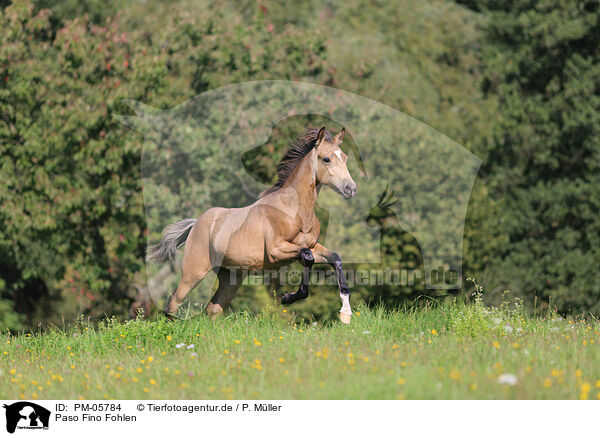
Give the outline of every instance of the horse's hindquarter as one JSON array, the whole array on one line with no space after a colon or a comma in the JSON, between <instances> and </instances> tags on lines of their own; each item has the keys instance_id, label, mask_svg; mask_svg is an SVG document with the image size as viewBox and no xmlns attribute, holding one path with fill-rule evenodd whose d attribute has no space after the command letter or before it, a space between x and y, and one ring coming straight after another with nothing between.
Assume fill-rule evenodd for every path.
<instances>
[{"instance_id":1,"label":"horse's hindquarter","mask_svg":"<svg viewBox=\"0 0 600 436\"><path fill-rule=\"evenodd\" d=\"M264 198L249 206L237 209L220 209L218 215L211 225L210 237L211 253L211 261L214 266L234 266L252 270L257 270L267 268L275 268L291 262L270 262L269 250L268 246L282 240L307 248L312 248L318 239L320 229L320 225L313 211L312 224L306 233L301 231L303 219L298 212L297 208L291 207L277 195L271 195L270 198Z\"/></svg>"},{"instance_id":2,"label":"horse's hindquarter","mask_svg":"<svg viewBox=\"0 0 600 436\"><path fill-rule=\"evenodd\" d=\"M222 208L216 217L210 224L210 255L212 267L227 266L238 266L242 268L253 269L256 263L256 259L263 250L263 241L258 232L249 232L246 230L249 218L250 206L242 208L232 208L228 209Z\"/></svg>"}]
</instances>

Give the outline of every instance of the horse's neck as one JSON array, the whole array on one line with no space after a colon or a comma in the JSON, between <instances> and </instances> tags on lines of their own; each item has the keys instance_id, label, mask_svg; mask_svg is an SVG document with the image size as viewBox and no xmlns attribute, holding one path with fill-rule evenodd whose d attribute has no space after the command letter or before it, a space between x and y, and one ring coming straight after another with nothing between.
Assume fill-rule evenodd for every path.
<instances>
[{"instance_id":1,"label":"horse's neck","mask_svg":"<svg viewBox=\"0 0 600 436\"><path fill-rule=\"evenodd\" d=\"M292 175L289 181L288 186L296 191L298 200L298 206L299 212L304 221L311 221L305 223L308 227L312 226L312 219L314 216L314 208L316 203L317 197L316 174L315 170L316 160L315 149L304 158Z\"/></svg>"}]
</instances>

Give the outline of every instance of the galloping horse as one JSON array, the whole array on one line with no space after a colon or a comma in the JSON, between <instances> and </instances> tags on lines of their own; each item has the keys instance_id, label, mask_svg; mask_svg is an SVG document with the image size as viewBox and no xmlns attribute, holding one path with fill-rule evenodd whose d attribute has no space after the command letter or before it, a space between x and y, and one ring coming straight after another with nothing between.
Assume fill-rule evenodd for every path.
<instances>
[{"instance_id":1,"label":"galloping horse","mask_svg":"<svg viewBox=\"0 0 600 436\"><path fill-rule=\"evenodd\" d=\"M177 249L185 244L181 278L176 291L169 299L164 313L169 317L175 315L180 304L194 287L212 270L216 271L219 282L218 288L206 309L209 316L214 318L223 312L233 298L242 280L240 273L242 269L251 270L276 269L297 260L303 265L302 278L299 289L282 297L281 304L289 304L308 297L308 287L311 267L315 263L326 263L332 265L336 273L342 304L340 320L347 324L351 321L350 295L344 276L340 256L317 242L320 232L320 224L314 212L317 196L321 185L327 185L347 200L355 196L357 187L347 168L347 155L339 148L345 134L344 128L334 137L323 127L309 130L294 142L277 166L278 180L275 185L263 193L255 203L243 208L211 208L196 219L188 219L168 225L165 229L160 243L149 248L147 260L158 263L171 261L175 258Z\"/></svg>"}]
</instances>

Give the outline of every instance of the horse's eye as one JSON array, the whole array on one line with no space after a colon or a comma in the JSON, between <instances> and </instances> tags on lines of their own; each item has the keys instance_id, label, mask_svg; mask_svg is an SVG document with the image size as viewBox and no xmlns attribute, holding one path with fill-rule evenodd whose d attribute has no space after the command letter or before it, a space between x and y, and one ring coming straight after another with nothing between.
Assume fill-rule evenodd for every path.
<instances>
[{"instance_id":1,"label":"horse's eye","mask_svg":"<svg viewBox=\"0 0 600 436\"><path fill-rule=\"evenodd\" d=\"M324 163L330 163L330 158L326 157L323 159Z\"/></svg>"}]
</instances>

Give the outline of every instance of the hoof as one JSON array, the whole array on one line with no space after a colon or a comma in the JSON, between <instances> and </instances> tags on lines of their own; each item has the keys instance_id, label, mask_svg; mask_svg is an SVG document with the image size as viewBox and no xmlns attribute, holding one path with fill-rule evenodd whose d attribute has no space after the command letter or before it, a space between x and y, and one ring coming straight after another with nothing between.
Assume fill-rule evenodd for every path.
<instances>
[{"instance_id":1,"label":"hoof","mask_svg":"<svg viewBox=\"0 0 600 436\"><path fill-rule=\"evenodd\" d=\"M342 323L346 324L350 324L351 322L351 318L352 314L350 313L346 313L340 312L340 319Z\"/></svg>"},{"instance_id":2,"label":"hoof","mask_svg":"<svg viewBox=\"0 0 600 436\"><path fill-rule=\"evenodd\" d=\"M223 313L223 308L218 304L214 304L216 303L209 302L206 309L207 315L214 321L217 317Z\"/></svg>"}]
</instances>

